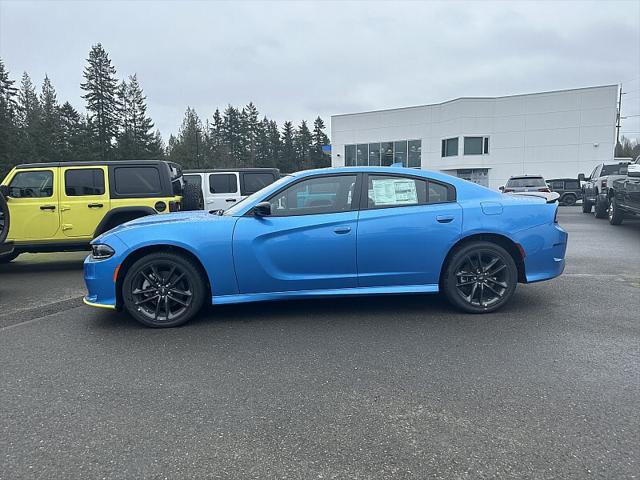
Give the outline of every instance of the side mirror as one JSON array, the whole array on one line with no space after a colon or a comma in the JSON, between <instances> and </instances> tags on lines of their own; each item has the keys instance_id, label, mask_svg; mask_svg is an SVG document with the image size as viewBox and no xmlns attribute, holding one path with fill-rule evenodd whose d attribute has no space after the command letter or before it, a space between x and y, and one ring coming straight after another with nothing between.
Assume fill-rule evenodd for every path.
<instances>
[{"instance_id":1,"label":"side mirror","mask_svg":"<svg viewBox=\"0 0 640 480\"><path fill-rule=\"evenodd\" d=\"M585 175L584 173L580 173L579 175L578 173L578 181L580 182L584 182L585 180Z\"/></svg>"},{"instance_id":2,"label":"side mirror","mask_svg":"<svg viewBox=\"0 0 640 480\"><path fill-rule=\"evenodd\" d=\"M253 210L254 215L257 216L262 217L271 215L271 204L268 202L261 202L256 205L255 206Z\"/></svg>"},{"instance_id":3,"label":"side mirror","mask_svg":"<svg viewBox=\"0 0 640 480\"><path fill-rule=\"evenodd\" d=\"M630 177L640 177L640 164L635 163L637 164L630 164L628 167L627 171L627 175Z\"/></svg>"},{"instance_id":4,"label":"side mirror","mask_svg":"<svg viewBox=\"0 0 640 480\"><path fill-rule=\"evenodd\" d=\"M5 197L9 197L9 192L10 190L8 185L0 185L0 194L1 194Z\"/></svg>"},{"instance_id":5,"label":"side mirror","mask_svg":"<svg viewBox=\"0 0 640 480\"><path fill-rule=\"evenodd\" d=\"M500 186L499 189L500 191L504 191L505 186Z\"/></svg>"}]
</instances>

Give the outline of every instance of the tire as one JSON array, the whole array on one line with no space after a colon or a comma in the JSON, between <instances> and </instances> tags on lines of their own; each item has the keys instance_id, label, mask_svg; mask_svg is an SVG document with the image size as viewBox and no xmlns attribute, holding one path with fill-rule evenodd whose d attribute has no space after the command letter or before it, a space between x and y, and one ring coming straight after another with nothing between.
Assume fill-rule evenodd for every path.
<instances>
[{"instance_id":1,"label":"tire","mask_svg":"<svg viewBox=\"0 0 640 480\"><path fill-rule=\"evenodd\" d=\"M608 210L608 217L610 225L619 225L623 223L624 217L624 213L617 205L615 197L611 199Z\"/></svg>"},{"instance_id":2,"label":"tire","mask_svg":"<svg viewBox=\"0 0 640 480\"><path fill-rule=\"evenodd\" d=\"M585 213L591 213L592 209L592 203L587 200L585 199L587 198L583 198L582 207L582 212Z\"/></svg>"},{"instance_id":3,"label":"tire","mask_svg":"<svg viewBox=\"0 0 640 480\"><path fill-rule=\"evenodd\" d=\"M17 252L13 251L13 252L2 254L0 254L0 264L4 264L8 263L12 261L20 255L20 252Z\"/></svg>"},{"instance_id":4,"label":"tire","mask_svg":"<svg viewBox=\"0 0 640 480\"><path fill-rule=\"evenodd\" d=\"M10 224L10 214L9 209L4 197L0 192L0 244L6 240L9 230Z\"/></svg>"},{"instance_id":5,"label":"tire","mask_svg":"<svg viewBox=\"0 0 640 480\"><path fill-rule=\"evenodd\" d=\"M183 186L182 205L182 210L187 211L204 210L204 201L201 189L195 185L187 183Z\"/></svg>"},{"instance_id":6,"label":"tire","mask_svg":"<svg viewBox=\"0 0 640 480\"><path fill-rule=\"evenodd\" d=\"M562 203L567 206L572 206L576 204L577 199L575 195L572 194L568 194L564 196L562 200Z\"/></svg>"},{"instance_id":7,"label":"tire","mask_svg":"<svg viewBox=\"0 0 640 480\"><path fill-rule=\"evenodd\" d=\"M122 296L125 308L137 321L149 327L157 328L176 327L184 324L200 311L205 298L205 283L198 267L192 260L182 255L166 252L160 252L147 255L136 261L127 271L122 287Z\"/></svg>"},{"instance_id":8,"label":"tire","mask_svg":"<svg viewBox=\"0 0 640 480\"><path fill-rule=\"evenodd\" d=\"M605 218L607 217L607 213L608 207L607 202L596 200L595 208L594 213L595 211L595 217L599 219Z\"/></svg>"},{"instance_id":9,"label":"tire","mask_svg":"<svg viewBox=\"0 0 640 480\"><path fill-rule=\"evenodd\" d=\"M495 311L507 303L515 291L518 279L517 267L512 257L505 249L494 243L478 241L463 246L455 251L446 266L442 278L442 284L443 290L449 302L462 311L469 313L487 313ZM480 275L478 266L482 267Z\"/></svg>"}]
</instances>

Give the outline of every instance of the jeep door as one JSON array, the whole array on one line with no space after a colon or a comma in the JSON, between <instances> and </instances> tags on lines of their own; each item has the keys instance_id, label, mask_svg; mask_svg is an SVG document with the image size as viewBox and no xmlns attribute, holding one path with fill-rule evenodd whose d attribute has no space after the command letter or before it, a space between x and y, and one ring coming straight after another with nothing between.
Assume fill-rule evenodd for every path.
<instances>
[{"instance_id":1,"label":"jeep door","mask_svg":"<svg viewBox=\"0 0 640 480\"><path fill-rule=\"evenodd\" d=\"M239 185L239 174L236 172L216 172L207 174L207 183L208 187L205 191L205 210L225 210L231 207L241 199Z\"/></svg>"},{"instance_id":2,"label":"jeep door","mask_svg":"<svg viewBox=\"0 0 640 480\"><path fill-rule=\"evenodd\" d=\"M11 217L10 230L7 238L16 242L48 240L54 238L59 230L60 222L58 207L58 201L57 176L59 172L57 168L45 168L41 169L15 170L15 175L5 183L9 186L9 194L6 199Z\"/></svg>"},{"instance_id":3,"label":"jeep door","mask_svg":"<svg viewBox=\"0 0 640 480\"><path fill-rule=\"evenodd\" d=\"M107 168L106 166L82 166L60 168L60 210L62 231L66 237L81 238L92 238L98 225L110 208Z\"/></svg>"}]
</instances>

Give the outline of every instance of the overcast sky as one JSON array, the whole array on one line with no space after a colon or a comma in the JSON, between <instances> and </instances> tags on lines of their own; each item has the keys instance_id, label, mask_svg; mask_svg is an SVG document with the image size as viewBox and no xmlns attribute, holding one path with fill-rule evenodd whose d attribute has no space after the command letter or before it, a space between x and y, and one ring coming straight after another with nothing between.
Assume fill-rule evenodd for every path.
<instances>
[{"instance_id":1,"label":"overcast sky","mask_svg":"<svg viewBox=\"0 0 640 480\"><path fill-rule=\"evenodd\" d=\"M0 56L16 81L26 70L39 87L46 72L53 81L59 99L84 109L79 86L90 47L99 42L106 48L120 78L136 73L148 98L149 112L165 138L177 131L187 105L194 107L202 119L211 117L216 107L254 102L261 113L277 120L313 120L318 113L327 121L334 114L439 102L462 96L497 96L622 82L629 94L623 97L623 115L640 114L640 1L566 2L392 2L319 3L307 2L178 2L162 1L110 2L0 1ZM623 130L640 138L640 117L632 117L623 122Z\"/></svg>"}]
</instances>

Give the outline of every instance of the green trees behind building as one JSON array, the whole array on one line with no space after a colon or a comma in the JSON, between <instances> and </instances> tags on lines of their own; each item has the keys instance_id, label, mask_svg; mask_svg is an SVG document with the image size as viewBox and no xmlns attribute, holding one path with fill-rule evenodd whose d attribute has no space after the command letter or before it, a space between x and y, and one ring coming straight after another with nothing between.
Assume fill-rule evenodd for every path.
<instances>
[{"instance_id":1,"label":"green trees behind building","mask_svg":"<svg viewBox=\"0 0 640 480\"><path fill-rule=\"evenodd\" d=\"M67 101L60 103L51 79L45 76L39 92L28 74L24 73L18 86L0 58L0 180L14 164L50 161L108 160L165 158L177 162L188 168L276 167L285 172L328 166L331 160L322 151L322 147L329 144L323 120L317 116L311 129L305 120L297 127L287 120L280 129L276 122L260 114L253 102L241 108L229 105L221 112L218 108L210 118L201 119L193 108L187 107L184 118L177 134L170 135L166 145L147 112L147 100L135 73L120 81L108 54L100 43L91 48L83 75L84 80L81 84L87 111L79 112Z\"/></svg>"}]
</instances>

